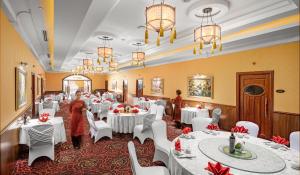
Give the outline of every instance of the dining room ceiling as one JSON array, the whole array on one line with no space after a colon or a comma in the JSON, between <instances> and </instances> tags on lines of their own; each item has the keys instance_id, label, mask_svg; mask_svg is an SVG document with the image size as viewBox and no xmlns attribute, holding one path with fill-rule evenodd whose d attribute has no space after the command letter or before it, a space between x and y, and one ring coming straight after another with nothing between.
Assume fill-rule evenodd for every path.
<instances>
[{"instance_id":1,"label":"dining room ceiling","mask_svg":"<svg viewBox=\"0 0 300 175\"><path fill-rule=\"evenodd\" d=\"M113 48L121 70L126 70L136 68L129 64L131 59L131 53L136 50L135 43L144 41L145 21L145 7L153 2L152 0L55 0L54 49L54 69L50 68L49 62L46 56L45 45L37 47L38 44L29 46L35 51L40 62L47 71L54 71L63 72L70 71L78 65L82 65L82 59L88 56L94 58L94 64L96 64L97 54L97 47L102 46L102 42L97 38L100 36L109 36L113 38L110 44ZM167 0L164 1L176 7L176 22L177 38L172 45L169 42L169 31L161 40L161 45L156 47L156 41L157 33L150 32L149 39L149 43L142 47L146 54L146 66L158 65L194 59L206 58L212 56L208 51L201 55L193 55L192 50L181 49L193 43L193 30L200 25L201 19L194 16L200 14L203 8L208 7L212 7L216 15L213 20L222 27L222 36L230 35L260 25L281 19L293 15L299 14L299 0L249 0L245 1L237 0ZM223 51L217 55L293 41L299 40L299 21L298 23L262 29L252 34L247 34L224 41L223 41ZM22 11L30 9L35 21L33 25L39 24L38 30L45 28L39 23L43 23L43 19L40 15L40 10L33 10L39 7L39 0L24 0L22 5L18 0L3 0L4 8L12 22L15 15ZM14 23L17 27L25 24L23 23ZM27 39L33 36L27 35ZM37 36L36 40L40 40Z\"/></svg>"}]
</instances>

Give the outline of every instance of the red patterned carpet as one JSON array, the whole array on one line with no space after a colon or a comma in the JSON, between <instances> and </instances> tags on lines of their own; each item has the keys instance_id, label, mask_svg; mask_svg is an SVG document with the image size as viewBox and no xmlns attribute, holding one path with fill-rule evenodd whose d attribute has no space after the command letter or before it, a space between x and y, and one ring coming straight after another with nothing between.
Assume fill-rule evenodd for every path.
<instances>
[{"instance_id":1,"label":"red patterned carpet","mask_svg":"<svg viewBox=\"0 0 300 175\"><path fill-rule=\"evenodd\" d=\"M132 134L123 134L113 133L113 139L103 138L94 144L88 133L88 124L86 119L85 134L83 138L83 143L80 150L73 149L70 136L70 127L68 111L68 103L64 103L60 105L61 109L56 115L64 117L64 122L67 134L67 142L62 144L55 145L55 161L51 161L50 159L43 157L39 158L29 167L27 162L28 156L28 147L24 148L21 152L20 157L15 166L15 168L12 174L50 174L69 175L82 174L91 175L95 174L108 175L128 175L132 174L131 172L129 156L127 146L128 141L132 140ZM161 162L152 163L154 151L154 145L152 140L147 139L143 145L136 139L133 140L136 147L139 162L142 166L163 165ZM175 128L174 123L167 119L168 127L168 137L171 141L180 134L181 130Z\"/></svg>"}]
</instances>

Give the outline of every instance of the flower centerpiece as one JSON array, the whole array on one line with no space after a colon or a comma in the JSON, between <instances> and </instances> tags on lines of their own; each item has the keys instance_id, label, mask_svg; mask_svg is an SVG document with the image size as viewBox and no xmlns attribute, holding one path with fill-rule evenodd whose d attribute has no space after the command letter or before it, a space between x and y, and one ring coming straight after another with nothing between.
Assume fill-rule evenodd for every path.
<instances>
[{"instance_id":1,"label":"flower centerpiece","mask_svg":"<svg viewBox=\"0 0 300 175\"><path fill-rule=\"evenodd\" d=\"M125 110L126 114L127 113L131 112L132 109L130 105L126 105Z\"/></svg>"},{"instance_id":2,"label":"flower centerpiece","mask_svg":"<svg viewBox=\"0 0 300 175\"><path fill-rule=\"evenodd\" d=\"M125 105L124 104L120 104L115 108L117 109L121 112L124 112L125 110Z\"/></svg>"},{"instance_id":3,"label":"flower centerpiece","mask_svg":"<svg viewBox=\"0 0 300 175\"><path fill-rule=\"evenodd\" d=\"M41 115L40 113L39 120L39 121L44 122L48 121L48 119L50 115L49 113L42 113Z\"/></svg>"}]
</instances>

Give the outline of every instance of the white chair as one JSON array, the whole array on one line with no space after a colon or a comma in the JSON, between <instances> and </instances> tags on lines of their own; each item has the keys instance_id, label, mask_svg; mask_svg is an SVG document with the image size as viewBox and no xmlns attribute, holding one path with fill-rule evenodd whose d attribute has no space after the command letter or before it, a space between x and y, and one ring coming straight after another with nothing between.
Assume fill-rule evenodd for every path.
<instances>
[{"instance_id":1,"label":"white chair","mask_svg":"<svg viewBox=\"0 0 300 175\"><path fill-rule=\"evenodd\" d=\"M139 99L137 97L133 97L133 105L138 105L139 103L138 104Z\"/></svg>"},{"instance_id":2,"label":"white chair","mask_svg":"<svg viewBox=\"0 0 300 175\"><path fill-rule=\"evenodd\" d=\"M203 131L207 130L207 126L211 123L212 119L211 118L197 117L193 119L192 120L192 125L193 131Z\"/></svg>"},{"instance_id":3,"label":"white chair","mask_svg":"<svg viewBox=\"0 0 300 175\"><path fill-rule=\"evenodd\" d=\"M106 117L107 117L108 112L110 107L110 102L103 102L100 106L100 110L98 112L97 117L101 120Z\"/></svg>"},{"instance_id":4,"label":"white chair","mask_svg":"<svg viewBox=\"0 0 300 175\"><path fill-rule=\"evenodd\" d=\"M149 111L151 115L152 114L156 114L157 112L158 105L154 104L151 104L150 107Z\"/></svg>"},{"instance_id":5,"label":"white chair","mask_svg":"<svg viewBox=\"0 0 300 175\"><path fill-rule=\"evenodd\" d=\"M156 120L162 120L162 118L164 114L164 110L165 110L164 106L160 105L157 106L156 116Z\"/></svg>"},{"instance_id":6,"label":"white chair","mask_svg":"<svg viewBox=\"0 0 300 175\"><path fill-rule=\"evenodd\" d=\"M254 137L257 137L259 132L259 126L256 124L252 122L246 121L240 121L236 123L236 126L244 126L247 130L248 128L248 134Z\"/></svg>"},{"instance_id":7,"label":"white chair","mask_svg":"<svg viewBox=\"0 0 300 175\"><path fill-rule=\"evenodd\" d=\"M133 175L169 175L169 172L167 168L162 166L143 167L138 163L138 161L134 144L132 141L129 141L128 144L128 149L130 158L131 166L132 171Z\"/></svg>"},{"instance_id":8,"label":"white chair","mask_svg":"<svg viewBox=\"0 0 300 175\"><path fill-rule=\"evenodd\" d=\"M100 139L105 136L110 138L111 140L112 138L112 128L105 122L101 120L97 121L94 121L94 117L92 113L89 111L87 111L87 115L88 121L90 125L90 130L91 138L95 137L94 138L94 143L95 143Z\"/></svg>"},{"instance_id":9,"label":"white chair","mask_svg":"<svg viewBox=\"0 0 300 175\"><path fill-rule=\"evenodd\" d=\"M146 114L143 119L143 124L141 125L136 125L134 129L133 138L137 137L140 141L142 145L143 144L145 139L149 138L152 139L153 139L152 124L155 119L155 115L153 114Z\"/></svg>"},{"instance_id":10,"label":"white chair","mask_svg":"<svg viewBox=\"0 0 300 175\"><path fill-rule=\"evenodd\" d=\"M170 149L171 147L171 143L167 138L167 125L165 121L161 120L157 120L152 123L152 128L154 139L155 151L154 155L153 162L158 161L162 161L168 167Z\"/></svg>"},{"instance_id":11,"label":"white chair","mask_svg":"<svg viewBox=\"0 0 300 175\"><path fill-rule=\"evenodd\" d=\"M296 132L292 132L289 137L290 143L290 148L298 151L299 153L300 151L300 131L294 131Z\"/></svg>"},{"instance_id":12,"label":"white chair","mask_svg":"<svg viewBox=\"0 0 300 175\"><path fill-rule=\"evenodd\" d=\"M34 126L28 130L29 140L30 138L29 147L29 152L28 165L31 166L31 165L35 159L39 158L37 157L45 156L51 159L52 160L54 160L54 139L53 134L54 130L53 125L36 125L38 126Z\"/></svg>"}]
</instances>

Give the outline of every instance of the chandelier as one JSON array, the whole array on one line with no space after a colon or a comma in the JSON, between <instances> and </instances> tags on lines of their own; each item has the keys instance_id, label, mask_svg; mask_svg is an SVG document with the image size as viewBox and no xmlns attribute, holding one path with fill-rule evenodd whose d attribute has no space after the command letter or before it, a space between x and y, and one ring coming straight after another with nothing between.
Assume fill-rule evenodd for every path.
<instances>
[{"instance_id":1,"label":"chandelier","mask_svg":"<svg viewBox=\"0 0 300 175\"><path fill-rule=\"evenodd\" d=\"M163 2L155 4L153 0L153 4L148 7L146 7L145 14L146 18L146 22L145 29L146 27L145 34L145 42L147 45L149 36L148 31L148 29L154 31L158 33L156 44L158 47L160 44L160 37L163 37L165 31L171 31L170 39L170 43L173 43L176 38L175 19L175 11L176 13L175 7L172 6L164 3L164 0L161 1Z\"/></svg>"},{"instance_id":2,"label":"chandelier","mask_svg":"<svg viewBox=\"0 0 300 175\"><path fill-rule=\"evenodd\" d=\"M117 71L118 69L118 64L116 60L112 57L110 62L109 63L109 71Z\"/></svg>"},{"instance_id":3,"label":"chandelier","mask_svg":"<svg viewBox=\"0 0 300 175\"><path fill-rule=\"evenodd\" d=\"M107 36L103 36L98 38L104 41L104 43L102 47L98 47L98 58L97 62L100 66L101 62L101 58L102 58L104 63L108 63L109 62L109 58L112 57L113 51L112 47L109 47L109 43L107 43L113 39Z\"/></svg>"},{"instance_id":4,"label":"chandelier","mask_svg":"<svg viewBox=\"0 0 300 175\"><path fill-rule=\"evenodd\" d=\"M138 51L132 52L132 65L135 66L144 66L145 56L145 52L143 52L139 49L142 44L140 43L137 43L133 45L136 45L138 47L137 50Z\"/></svg>"},{"instance_id":5,"label":"chandelier","mask_svg":"<svg viewBox=\"0 0 300 175\"><path fill-rule=\"evenodd\" d=\"M221 27L215 23L214 22L212 19L212 14L211 16L212 8L207 8L203 9L203 16L198 16L202 18L201 25L201 26L195 29L194 30L194 39L195 45L198 44L199 44L200 55L202 52L203 47L204 49L204 45L211 45L211 54L213 54L215 49L219 48L219 51L222 51L221 34ZM196 46L194 46L194 48L193 53L196 54Z\"/></svg>"},{"instance_id":6,"label":"chandelier","mask_svg":"<svg viewBox=\"0 0 300 175\"><path fill-rule=\"evenodd\" d=\"M103 67L99 66L98 67L94 66L93 61L93 60L94 59L90 58L87 57L82 60L82 65L77 66L76 68L72 70L73 74L88 74L101 73L103 71Z\"/></svg>"}]
</instances>

